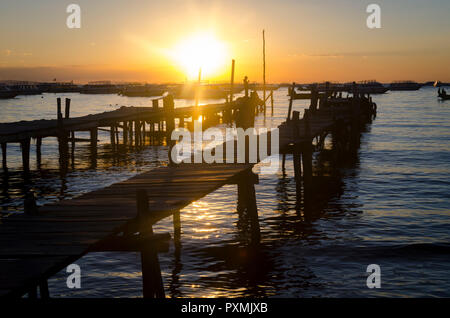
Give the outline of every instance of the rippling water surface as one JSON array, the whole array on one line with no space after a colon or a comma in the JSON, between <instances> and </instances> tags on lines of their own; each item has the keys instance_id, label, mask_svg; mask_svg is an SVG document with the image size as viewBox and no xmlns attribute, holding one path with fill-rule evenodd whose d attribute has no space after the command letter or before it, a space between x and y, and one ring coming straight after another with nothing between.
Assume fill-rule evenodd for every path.
<instances>
[{"instance_id":1,"label":"rippling water surface","mask_svg":"<svg viewBox=\"0 0 450 318\"><path fill-rule=\"evenodd\" d=\"M270 296L274 297L445 296L450 297L450 202L450 101L438 102L434 88L424 88L415 92L393 92L373 97L378 106L378 116L362 133L361 146L357 155L336 164L323 155L315 160L315 172L323 184L314 199L314 204L306 210L301 200L297 202L292 162L288 156L285 175L262 175L256 189L261 235L261 247L248 248L248 223L236 213L237 191L236 185L227 185L181 210L182 236L180 249L170 244L168 251L159 254L166 297ZM61 178L58 168L57 144L53 138L44 139L42 150L42 164L38 170L33 158L31 180L23 182L19 145L8 145L9 178L2 177L1 209L3 215L21 212L24 191L29 188L35 189L40 204L74 196L126 179L140 172L165 164L167 160L167 149L162 146L149 147L141 151L114 157L108 144L109 136L100 132L99 158L95 165L90 164L88 145L77 144L74 160L67 175ZM89 253L77 262L82 269L82 289L69 290L65 283L67 275L63 270L49 281L51 297L142 297L142 289L139 253ZM54 117L56 94L45 94L0 101L1 122ZM72 116L111 110L123 105L150 105L148 99L101 95L63 94L59 96L72 98ZM285 119L287 104L286 89L275 91L275 116L265 121L259 116L257 126L275 126ZM382 284L381 289L367 289L366 283L368 264L380 264ZM154 227L155 232L172 232L172 220L168 218ZM295 109L302 110L307 104L302 101L294 105ZM185 101L176 101L177 108L190 103Z\"/></svg>"}]
</instances>

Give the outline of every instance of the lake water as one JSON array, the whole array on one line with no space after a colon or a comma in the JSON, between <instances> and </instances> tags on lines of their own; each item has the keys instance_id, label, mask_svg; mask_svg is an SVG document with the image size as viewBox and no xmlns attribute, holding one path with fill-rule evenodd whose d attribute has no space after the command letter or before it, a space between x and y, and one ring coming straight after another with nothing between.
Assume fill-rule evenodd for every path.
<instances>
[{"instance_id":1,"label":"lake water","mask_svg":"<svg viewBox=\"0 0 450 318\"><path fill-rule=\"evenodd\" d=\"M326 186L318 194L310 217L305 217L303 202L297 203L292 161L288 155L285 175L262 175L256 189L261 235L261 246L257 249L247 248L248 233L236 210L237 190L236 185L227 185L181 210L182 237L180 250L170 244L168 252L158 253L167 297L377 297L450 296L450 101L439 102L434 87L412 92L393 92L373 97L378 106L377 117L362 134L361 143L357 156L344 162L334 163L324 158L317 159L316 172L333 178L333 186ZM1 210L3 216L12 213L21 213L24 190L31 188L36 192L39 204L72 197L128 178L138 173L165 164L167 160L167 147L156 146L116 157L112 154L107 133L100 132L97 166L89 165L89 146L77 143L74 162L69 164L69 173L62 179L58 171L57 144L53 138L43 139L41 168L37 170L33 148L31 164L31 180L24 184L21 172L20 145L8 144L9 179L2 177ZM51 297L142 297L142 288L139 253L89 253L76 262L81 268L82 288L77 290L67 289L65 270L59 273L49 281ZM9 100L0 100L0 122L56 117L56 94L45 94L41 96L24 96ZM129 98L111 95L58 94L72 99L71 117L115 109L123 105L150 105L149 98ZM266 121L258 117L257 126L275 126L285 119L287 108L287 89L279 89L275 94L275 115ZM369 289L366 285L368 264L378 264L381 268L381 289ZM154 226L155 232L172 232L172 219L168 218ZM307 101L299 101L293 108L300 111L307 106ZM176 101L177 108L190 103L185 101Z\"/></svg>"}]
</instances>

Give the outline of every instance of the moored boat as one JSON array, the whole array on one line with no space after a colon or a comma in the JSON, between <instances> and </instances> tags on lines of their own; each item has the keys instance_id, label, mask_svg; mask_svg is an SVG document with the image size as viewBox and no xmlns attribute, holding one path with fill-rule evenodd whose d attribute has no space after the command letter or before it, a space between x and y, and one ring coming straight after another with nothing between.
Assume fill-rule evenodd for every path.
<instances>
[{"instance_id":1,"label":"moored boat","mask_svg":"<svg viewBox=\"0 0 450 318\"><path fill-rule=\"evenodd\" d=\"M444 89L441 90L440 88L438 91L438 97L442 99L443 100L448 100L450 99L450 95L448 95Z\"/></svg>"},{"instance_id":2,"label":"moored boat","mask_svg":"<svg viewBox=\"0 0 450 318\"><path fill-rule=\"evenodd\" d=\"M108 81L101 81L97 82L91 82L85 85L80 89L80 93L85 94L115 94L119 93L120 89L116 85L112 84Z\"/></svg>"},{"instance_id":3,"label":"moored boat","mask_svg":"<svg viewBox=\"0 0 450 318\"><path fill-rule=\"evenodd\" d=\"M386 93L389 89L382 84L378 82L374 81L362 81L364 82L360 82L357 84L358 92L364 94L382 94Z\"/></svg>"},{"instance_id":4,"label":"moored boat","mask_svg":"<svg viewBox=\"0 0 450 318\"><path fill-rule=\"evenodd\" d=\"M396 81L398 82L394 82L389 85L389 90L394 91L410 91L419 90L422 86L422 85L416 82L412 81Z\"/></svg>"},{"instance_id":5,"label":"moored boat","mask_svg":"<svg viewBox=\"0 0 450 318\"><path fill-rule=\"evenodd\" d=\"M124 88L124 89L119 92L119 95L130 97L150 97L161 96L166 92L166 88L165 86L155 85L131 85Z\"/></svg>"},{"instance_id":6,"label":"moored boat","mask_svg":"<svg viewBox=\"0 0 450 318\"><path fill-rule=\"evenodd\" d=\"M0 85L0 99L8 99L16 97L18 95L17 92L12 90L8 87L4 85Z\"/></svg>"}]
</instances>

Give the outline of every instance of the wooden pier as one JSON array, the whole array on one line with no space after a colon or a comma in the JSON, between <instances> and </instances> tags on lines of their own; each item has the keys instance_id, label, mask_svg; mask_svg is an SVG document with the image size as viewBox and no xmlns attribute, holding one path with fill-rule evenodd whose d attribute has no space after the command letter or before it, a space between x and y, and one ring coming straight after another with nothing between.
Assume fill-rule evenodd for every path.
<instances>
[{"instance_id":1,"label":"wooden pier","mask_svg":"<svg viewBox=\"0 0 450 318\"><path fill-rule=\"evenodd\" d=\"M42 139L48 137L57 137L59 144L59 154L62 163L66 162L69 142L74 146L75 142L90 142L93 151L97 150L98 131L107 130L110 134L111 145L115 147L120 144L139 147L155 140L161 140L168 137L175 127L186 127L192 130L194 120L201 116L204 129L222 122L230 122L236 119L242 104L239 99L229 103L213 104L178 108L174 108L174 102L171 95L152 100L152 107L122 107L117 110L74 118L70 118L70 99L66 99L65 115L63 116L61 109L61 101L58 97L56 119L50 120L34 120L0 124L0 143L2 148L3 170L7 172L7 143L20 143L22 152L22 161L24 174L29 172L31 138L36 139L36 154L40 162ZM75 138L75 132L86 131L90 133L90 139Z\"/></svg>"},{"instance_id":2,"label":"wooden pier","mask_svg":"<svg viewBox=\"0 0 450 318\"><path fill-rule=\"evenodd\" d=\"M0 229L0 296L18 297L26 293L36 298L38 285L42 299L49 296L47 279L90 251L109 250L136 250L141 252L144 297L165 297L157 255L160 242L168 239L167 235L154 235L151 226L165 217L172 216L173 220L175 245L180 239L180 209L223 186L230 183L238 185L238 211L245 211L251 220L251 244L259 244L260 234L254 184L258 182L258 176L252 173L253 162L238 164L172 164L149 171L127 180L73 199L37 207L31 194L25 201L25 214L12 216L1 220ZM283 155L283 170L286 153L293 153L294 167L298 193L303 186L306 198L314 191L312 162L313 152L322 150L327 135L332 134L338 155L344 157L357 149L362 126L371 121L376 113L376 106L369 97L360 95L355 88L351 98L336 98L335 92L331 91L322 96L312 92L311 105L300 119L300 112L292 110L295 97L294 86L291 90L287 120L279 126L280 136L280 151ZM65 137L71 131L82 129L97 129L101 126L123 127L123 137L128 134L126 122L147 121L154 122L170 117L167 132L173 131L172 118L181 118L198 113L199 108L173 109L173 99L165 98L166 112L136 108L128 108L102 114L87 116L82 119L67 119L63 124ZM246 96L232 103L206 106L203 114L207 117L219 113L238 113L237 120L245 129L254 117L257 101ZM45 135L41 129L31 129L34 125L24 123L12 134L7 135L4 127L0 127L2 143L18 141L18 135L30 138L52 134L61 135L61 129L53 122L47 126ZM252 119L243 121L243 117Z\"/></svg>"}]
</instances>

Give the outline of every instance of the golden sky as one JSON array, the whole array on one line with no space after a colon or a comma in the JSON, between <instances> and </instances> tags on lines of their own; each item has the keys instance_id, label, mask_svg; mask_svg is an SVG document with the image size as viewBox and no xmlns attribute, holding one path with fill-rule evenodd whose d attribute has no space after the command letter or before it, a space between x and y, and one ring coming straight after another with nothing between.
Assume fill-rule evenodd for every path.
<instances>
[{"instance_id":1,"label":"golden sky","mask_svg":"<svg viewBox=\"0 0 450 318\"><path fill-rule=\"evenodd\" d=\"M385 82L410 79L418 81L450 81L450 18L450 0L340 1L286 0L272 1L260 0L238 1L232 0L208 1L80 0L67 1L45 0L1 0L0 9L0 79L53 80L73 80L77 82L97 80L164 82L177 82L196 79L196 62L205 64L202 79L212 81L229 81L231 60L236 59L236 81L246 75L253 81L262 81L262 30L266 29L267 81L274 82L344 81L374 79ZM374 2L381 6L382 29L369 29L366 25L366 6ZM69 29L66 25L66 6L75 2L81 6L81 29ZM191 46L205 48L199 53Z\"/></svg>"}]
</instances>

